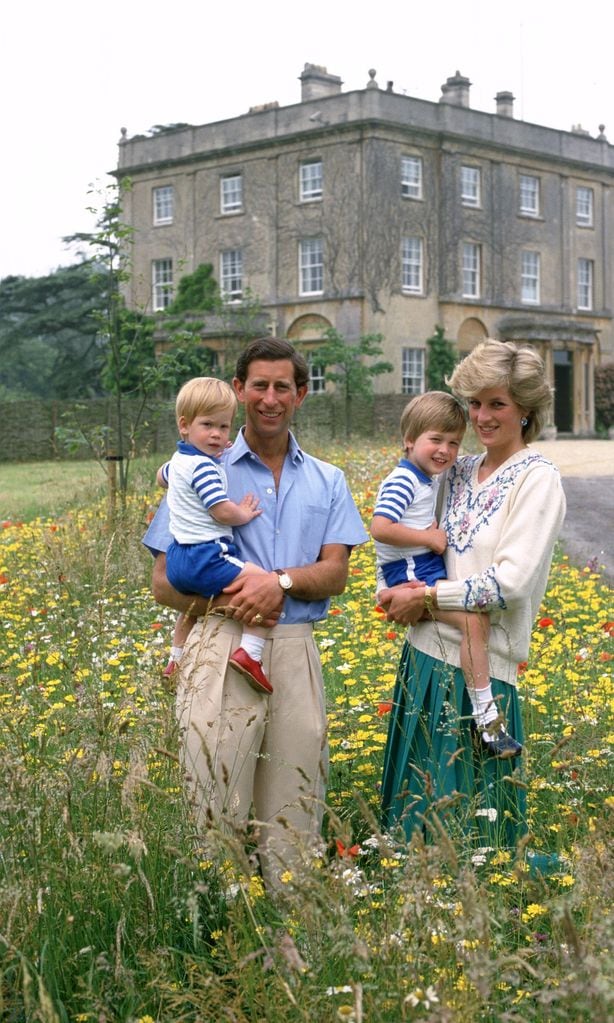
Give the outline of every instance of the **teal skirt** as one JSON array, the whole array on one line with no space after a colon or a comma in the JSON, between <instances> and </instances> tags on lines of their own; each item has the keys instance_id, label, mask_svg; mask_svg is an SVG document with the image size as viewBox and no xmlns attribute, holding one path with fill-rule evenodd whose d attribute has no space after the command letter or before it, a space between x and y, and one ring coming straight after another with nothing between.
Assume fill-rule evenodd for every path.
<instances>
[{"instance_id":1,"label":"teal skirt","mask_svg":"<svg viewBox=\"0 0 614 1023\"><path fill-rule=\"evenodd\" d=\"M512 849L526 832L526 793L521 774L521 758L503 760L486 756L474 747L471 730L472 710L461 670L415 650L406 642L403 649L395 687L385 755L382 788L383 825L388 828L402 827L408 840L418 828L427 841L436 837L442 826L450 836L479 847ZM510 734L523 744L523 731L517 689L507 683L492 678L492 691Z\"/></svg>"}]
</instances>

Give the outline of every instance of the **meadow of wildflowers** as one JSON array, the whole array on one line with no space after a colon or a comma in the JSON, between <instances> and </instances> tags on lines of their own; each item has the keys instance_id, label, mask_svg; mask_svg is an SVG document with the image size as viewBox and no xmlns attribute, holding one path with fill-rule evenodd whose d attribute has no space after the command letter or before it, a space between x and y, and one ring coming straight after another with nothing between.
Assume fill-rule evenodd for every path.
<instances>
[{"instance_id":1,"label":"meadow of wildflowers","mask_svg":"<svg viewBox=\"0 0 614 1023\"><path fill-rule=\"evenodd\" d=\"M131 495L124 520L109 526L105 502L77 507L60 518L0 522L0 765L0 1020L153 1023L282 1020L335 1021L504 1021L608 1020L614 1016L612 944L614 857L612 853L614 718L612 593L594 570L575 568L558 555L534 631L530 661L519 670L528 747L515 783L527 787L531 849L560 853L560 868L547 878L529 871L524 849L481 851L469 847L443 824L430 843L380 833L377 796L392 690L403 636L374 605L374 562L371 544L353 552L349 587L317 631L326 678L330 732L331 776L321 852L298 878L288 875L281 901L270 901L242 841L227 839L225 854L211 861L201 848L183 791L171 690L162 677L173 614L155 605L149 590L150 561L139 540L157 499L153 490ZM392 447L362 446L359 451L326 453L345 468L366 523L369 519L377 482L397 459Z\"/></svg>"}]
</instances>

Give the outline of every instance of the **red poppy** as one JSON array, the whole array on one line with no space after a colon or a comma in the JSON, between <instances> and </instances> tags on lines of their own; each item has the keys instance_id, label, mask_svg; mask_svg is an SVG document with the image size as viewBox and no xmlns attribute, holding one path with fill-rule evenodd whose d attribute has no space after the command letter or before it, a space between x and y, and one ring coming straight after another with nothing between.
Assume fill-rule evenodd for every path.
<instances>
[{"instance_id":1,"label":"red poppy","mask_svg":"<svg viewBox=\"0 0 614 1023\"><path fill-rule=\"evenodd\" d=\"M518 663L517 670L518 675L523 675L526 670L528 666L528 662L527 661L523 661Z\"/></svg>"},{"instance_id":2,"label":"red poppy","mask_svg":"<svg viewBox=\"0 0 614 1023\"><path fill-rule=\"evenodd\" d=\"M163 627L162 623L158 622L153 622L150 627L153 631L158 630L162 628Z\"/></svg>"},{"instance_id":3,"label":"red poppy","mask_svg":"<svg viewBox=\"0 0 614 1023\"><path fill-rule=\"evenodd\" d=\"M539 620L538 624L540 628L546 628L550 627L554 625L554 620L548 617L544 617Z\"/></svg>"},{"instance_id":4,"label":"red poppy","mask_svg":"<svg viewBox=\"0 0 614 1023\"><path fill-rule=\"evenodd\" d=\"M399 634L395 631L389 631L385 634L387 639L392 640L396 639L398 635Z\"/></svg>"},{"instance_id":5,"label":"red poppy","mask_svg":"<svg viewBox=\"0 0 614 1023\"><path fill-rule=\"evenodd\" d=\"M610 653L606 651L602 651L599 655L599 661L606 662L614 659L614 654Z\"/></svg>"},{"instance_id":6,"label":"red poppy","mask_svg":"<svg viewBox=\"0 0 614 1023\"><path fill-rule=\"evenodd\" d=\"M601 624L601 628L610 635L614 637L614 621L607 621Z\"/></svg>"},{"instance_id":7,"label":"red poppy","mask_svg":"<svg viewBox=\"0 0 614 1023\"><path fill-rule=\"evenodd\" d=\"M335 842L338 855L343 858L348 857L353 858L360 854L360 846L356 844L349 847L344 846L340 839L336 839Z\"/></svg>"},{"instance_id":8,"label":"red poppy","mask_svg":"<svg viewBox=\"0 0 614 1023\"><path fill-rule=\"evenodd\" d=\"M393 705L392 701L385 701L378 704L377 712L378 716L383 716L386 714L391 712Z\"/></svg>"},{"instance_id":9,"label":"red poppy","mask_svg":"<svg viewBox=\"0 0 614 1023\"><path fill-rule=\"evenodd\" d=\"M329 612L330 615L337 615L341 614L341 609L337 608L331 608Z\"/></svg>"}]
</instances>

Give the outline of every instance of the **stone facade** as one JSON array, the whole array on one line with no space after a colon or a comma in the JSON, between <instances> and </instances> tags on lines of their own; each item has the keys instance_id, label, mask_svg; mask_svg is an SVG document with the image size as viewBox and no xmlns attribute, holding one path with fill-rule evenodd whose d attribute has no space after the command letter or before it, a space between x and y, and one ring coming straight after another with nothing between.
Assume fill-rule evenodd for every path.
<instances>
[{"instance_id":1,"label":"stone facade","mask_svg":"<svg viewBox=\"0 0 614 1023\"><path fill-rule=\"evenodd\" d=\"M515 120L511 93L498 92L494 114L470 109L470 81L457 72L444 83L439 102L428 102L379 88L373 70L364 89L343 94L341 80L320 67L307 64L301 76L302 102L284 107L271 103L224 122L165 129L153 135L120 138L117 178L132 182L124 197L124 220L134 229L133 272L126 294L129 305L146 310L165 308L181 275L208 261L227 296L238 303L247 289L262 302L272 333L312 345L332 325L350 341L365 333L383 334L383 356L395 366L392 373L375 379L379 393L411 394L424 388L426 341L438 324L463 352L488 335L533 344L543 353L556 394L554 424L561 433L590 434L594 428L593 374L596 364L613 360L612 277L614 198L614 151L602 131L596 139L578 130L564 132ZM314 390L318 390L318 366L314 355Z\"/></svg>"}]
</instances>

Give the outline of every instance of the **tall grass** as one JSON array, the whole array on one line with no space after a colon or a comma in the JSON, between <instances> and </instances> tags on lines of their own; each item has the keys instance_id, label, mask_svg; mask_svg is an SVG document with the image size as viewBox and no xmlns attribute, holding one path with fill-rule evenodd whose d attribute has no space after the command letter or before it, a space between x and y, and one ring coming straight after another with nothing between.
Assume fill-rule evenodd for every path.
<instances>
[{"instance_id":1,"label":"tall grass","mask_svg":"<svg viewBox=\"0 0 614 1023\"><path fill-rule=\"evenodd\" d=\"M402 639L373 605L374 571L370 545L354 552L349 587L317 632L326 674L331 750L331 778L321 850L286 880L279 899L268 898L242 835L219 836L222 851L213 858L193 825L178 759L172 695L161 676L173 615L154 604L149 591L150 558L138 541L157 500L153 488L141 487L130 499L125 520L110 531L104 499L77 503L64 515L5 525L0 535L0 592L3 638L0 664L0 1019L16 1021L232 1021L242 1023L261 1021L509 1021L610 1020L614 1011L612 955L612 754L614 750L611 593L594 573L579 572L559 557L535 628L531 660L522 672L521 689L528 742L524 774L516 780L528 789L532 850L561 853L561 868L550 877L530 872L524 849L485 853L468 844L453 826L454 808L432 805L430 842L381 833L378 822L378 788L391 692ZM353 491L367 520L378 479L396 457L394 450L372 448L346 458Z\"/></svg>"}]
</instances>

